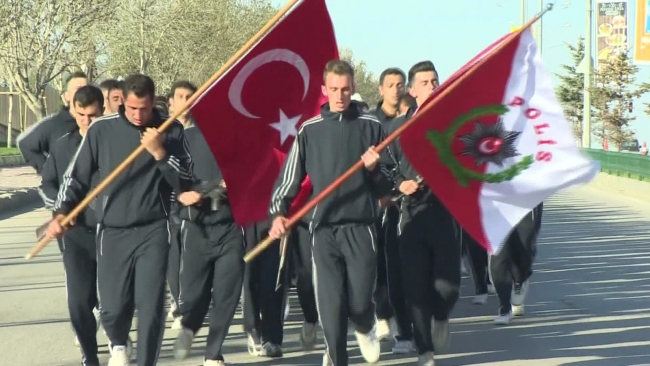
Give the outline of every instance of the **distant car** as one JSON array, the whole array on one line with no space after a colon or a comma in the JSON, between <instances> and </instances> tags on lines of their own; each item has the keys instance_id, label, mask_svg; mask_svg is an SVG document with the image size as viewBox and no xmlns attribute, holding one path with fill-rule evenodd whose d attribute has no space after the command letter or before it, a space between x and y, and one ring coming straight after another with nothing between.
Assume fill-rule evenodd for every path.
<instances>
[{"instance_id":1,"label":"distant car","mask_svg":"<svg viewBox=\"0 0 650 366\"><path fill-rule=\"evenodd\" d=\"M621 143L621 151L638 152L639 152L641 147L639 144L638 140L634 139L635 140L627 140Z\"/></svg>"}]
</instances>

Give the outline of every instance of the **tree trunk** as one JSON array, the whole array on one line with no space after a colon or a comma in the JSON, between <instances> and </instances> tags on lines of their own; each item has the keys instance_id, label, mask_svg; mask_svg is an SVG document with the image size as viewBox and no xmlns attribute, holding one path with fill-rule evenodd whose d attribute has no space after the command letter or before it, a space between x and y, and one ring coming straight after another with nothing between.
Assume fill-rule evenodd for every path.
<instances>
[{"instance_id":1,"label":"tree trunk","mask_svg":"<svg viewBox=\"0 0 650 366\"><path fill-rule=\"evenodd\" d=\"M13 85L9 83L9 92L8 109L7 132L7 146L8 148L12 147L12 138L13 114L13 108L14 104L13 102L14 98L13 91Z\"/></svg>"},{"instance_id":2,"label":"tree trunk","mask_svg":"<svg viewBox=\"0 0 650 366\"><path fill-rule=\"evenodd\" d=\"M33 112L37 120L40 120L45 117L46 113L45 105L42 97L45 90L37 89L34 91L31 90L25 80L20 77L21 76L14 73L12 74L8 74L10 84L15 86L21 97L25 102L26 106Z\"/></svg>"}]
</instances>

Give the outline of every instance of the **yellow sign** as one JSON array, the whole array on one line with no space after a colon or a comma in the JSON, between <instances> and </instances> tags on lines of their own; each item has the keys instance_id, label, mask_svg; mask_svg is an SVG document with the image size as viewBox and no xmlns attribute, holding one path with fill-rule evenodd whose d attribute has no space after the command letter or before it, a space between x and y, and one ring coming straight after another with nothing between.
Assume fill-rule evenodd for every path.
<instances>
[{"instance_id":1,"label":"yellow sign","mask_svg":"<svg viewBox=\"0 0 650 366\"><path fill-rule=\"evenodd\" d=\"M637 0L635 35L633 57L633 62L636 64L650 64L650 0Z\"/></svg>"},{"instance_id":2,"label":"yellow sign","mask_svg":"<svg viewBox=\"0 0 650 366\"><path fill-rule=\"evenodd\" d=\"M629 37L628 34L628 0L619 0L617 1L599 1L597 4L597 14L596 25L597 39L596 50L597 54L598 70L602 67L609 58L627 50Z\"/></svg>"}]
</instances>

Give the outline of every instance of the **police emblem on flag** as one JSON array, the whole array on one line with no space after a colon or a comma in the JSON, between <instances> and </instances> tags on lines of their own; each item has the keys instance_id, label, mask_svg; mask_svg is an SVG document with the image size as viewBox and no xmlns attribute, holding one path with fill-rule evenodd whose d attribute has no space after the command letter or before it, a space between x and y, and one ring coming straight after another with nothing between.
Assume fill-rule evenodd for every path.
<instances>
[{"instance_id":1,"label":"police emblem on flag","mask_svg":"<svg viewBox=\"0 0 650 366\"><path fill-rule=\"evenodd\" d=\"M521 133L505 130L501 116L510 110L505 105L490 105L475 108L468 112L455 118L444 131L431 130L427 132L427 137L430 142L438 151L440 161L447 166L462 187L467 187L472 180L487 183L500 183L511 180L534 163L533 155L524 156L522 160L505 167L505 160L519 155L514 146L515 141ZM452 142L458 138L465 146L459 155L469 155L474 158L477 167L491 162L505 169L496 173L483 173L462 165L452 150ZM477 119L496 114L499 118L496 123L490 125L482 123ZM473 123L474 128L472 132L458 137L457 133L466 123Z\"/></svg>"},{"instance_id":2,"label":"police emblem on flag","mask_svg":"<svg viewBox=\"0 0 650 366\"><path fill-rule=\"evenodd\" d=\"M500 117L497 122L491 125L485 124L479 121L474 124L474 129L471 133L458 137L466 147L459 153L462 155L468 155L474 158L478 167L487 163L493 163L503 168L505 160L519 155L513 144L522 132L510 131L505 130L503 122Z\"/></svg>"}]
</instances>

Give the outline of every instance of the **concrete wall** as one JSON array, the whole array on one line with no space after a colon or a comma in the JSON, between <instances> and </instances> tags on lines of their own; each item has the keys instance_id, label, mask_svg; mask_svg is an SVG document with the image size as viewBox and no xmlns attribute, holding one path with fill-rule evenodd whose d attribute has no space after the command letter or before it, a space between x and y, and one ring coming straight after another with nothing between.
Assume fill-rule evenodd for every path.
<instances>
[{"instance_id":1,"label":"concrete wall","mask_svg":"<svg viewBox=\"0 0 650 366\"><path fill-rule=\"evenodd\" d=\"M631 198L637 199L644 202L650 203L650 182L644 181L640 181L632 179L610 175L603 173L599 173L595 179L589 185L590 187L607 191Z\"/></svg>"}]
</instances>

